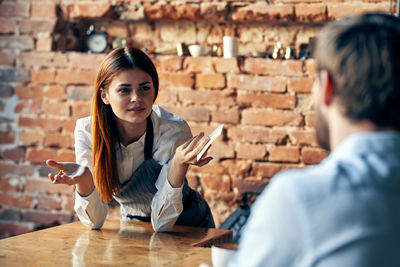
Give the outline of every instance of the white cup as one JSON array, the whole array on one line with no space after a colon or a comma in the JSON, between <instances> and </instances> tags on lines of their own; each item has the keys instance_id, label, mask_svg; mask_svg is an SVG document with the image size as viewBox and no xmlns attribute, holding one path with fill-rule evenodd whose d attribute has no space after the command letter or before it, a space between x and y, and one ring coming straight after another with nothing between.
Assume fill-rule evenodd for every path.
<instances>
[{"instance_id":1,"label":"white cup","mask_svg":"<svg viewBox=\"0 0 400 267\"><path fill-rule=\"evenodd\" d=\"M233 58L237 56L237 52L238 48L236 38L232 36L224 36L223 39L223 57L226 58Z\"/></svg>"},{"instance_id":2,"label":"white cup","mask_svg":"<svg viewBox=\"0 0 400 267\"><path fill-rule=\"evenodd\" d=\"M198 57L203 55L204 53L204 47L200 45L196 44L191 44L193 45L189 45L188 48L191 56L194 57Z\"/></svg>"},{"instance_id":3,"label":"white cup","mask_svg":"<svg viewBox=\"0 0 400 267\"><path fill-rule=\"evenodd\" d=\"M211 253L212 263L213 267L226 267L228 264L230 260L236 252L237 248L237 244L216 244L218 245L213 245L211 248Z\"/></svg>"}]
</instances>

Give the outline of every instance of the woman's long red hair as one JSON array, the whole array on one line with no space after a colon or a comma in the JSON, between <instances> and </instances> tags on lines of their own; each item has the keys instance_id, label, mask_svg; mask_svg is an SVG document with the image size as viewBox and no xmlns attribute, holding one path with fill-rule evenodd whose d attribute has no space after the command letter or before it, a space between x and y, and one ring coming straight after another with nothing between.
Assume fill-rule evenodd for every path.
<instances>
[{"instance_id":1,"label":"woman's long red hair","mask_svg":"<svg viewBox=\"0 0 400 267\"><path fill-rule=\"evenodd\" d=\"M91 122L92 144L92 173L95 185L102 201L107 202L112 201L112 196L119 193L120 187L116 155L116 146L119 141L119 135L116 124L115 116L110 106L103 103L101 96L101 90L107 90L113 78L119 71L127 69L138 68L149 74L152 78L153 84L155 91L155 101L158 91L158 76L154 65L149 57L141 50L134 48L119 48L108 54L101 64L95 81L91 109L92 120Z\"/></svg>"}]
</instances>

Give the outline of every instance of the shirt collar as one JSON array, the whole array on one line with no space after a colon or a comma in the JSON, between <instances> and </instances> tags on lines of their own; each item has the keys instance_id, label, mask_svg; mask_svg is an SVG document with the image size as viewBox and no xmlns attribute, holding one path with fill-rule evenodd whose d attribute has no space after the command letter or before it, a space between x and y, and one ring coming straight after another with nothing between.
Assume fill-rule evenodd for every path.
<instances>
[{"instance_id":1,"label":"shirt collar","mask_svg":"<svg viewBox=\"0 0 400 267\"><path fill-rule=\"evenodd\" d=\"M392 131L368 131L370 132L365 132L353 134L346 138L337 148L332 151L331 156L336 157L346 157L354 155L359 155L373 153L400 153L400 132Z\"/></svg>"}]
</instances>

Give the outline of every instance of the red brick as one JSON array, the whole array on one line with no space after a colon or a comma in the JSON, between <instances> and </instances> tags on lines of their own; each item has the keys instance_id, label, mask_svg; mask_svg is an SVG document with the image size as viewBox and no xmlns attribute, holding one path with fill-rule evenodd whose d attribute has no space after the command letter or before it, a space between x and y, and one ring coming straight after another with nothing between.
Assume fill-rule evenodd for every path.
<instances>
[{"instance_id":1,"label":"red brick","mask_svg":"<svg viewBox=\"0 0 400 267\"><path fill-rule=\"evenodd\" d=\"M0 193L0 204L2 207L7 206L18 208L26 209L32 207L33 197L30 195L25 194L21 193L22 194L11 194L4 192L6 193Z\"/></svg>"},{"instance_id":2,"label":"red brick","mask_svg":"<svg viewBox=\"0 0 400 267\"><path fill-rule=\"evenodd\" d=\"M312 77L310 78L314 78L314 76L317 72L317 65L318 65L316 60L314 59L308 59L305 61L306 69L306 73L310 76Z\"/></svg>"},{"instance_id":3,"label":"red brick","mask_svg":"<svg viewBox=\"0 0 400 267\"><path fill-rule=\"evenodd\" d=\"M303 163L308 164L316 164L321 162L324 158L328 156L328 154L330 153L325 150L316 148L310 148L304 147L306 148L302 148L301 154Z\"/></svg>"},{"instance_id":4,"label":"red brick","mask_svg":"<svg viewBox=\"0 0 400 267\"><path fill-rule=\"evenodd\" d=\"M103 2L99 3L92 2L88 3L85 3L75 4L68 6L69 17L72 18L100 18L105 16L111 9L111 5Z\"/></svg>"},{"instance_id":5,"label":"red brick","mask_svg":"<svg viewBox=\"0 0 400 267\"><path fill-rule=\"evenodd\" d=\"M303 62L299 60L283 60L285 61L270 59L254 58L250 58L245 60L245 64L244 69L248 72L254 74L263 74L276 75L299 76L303 76Z\"/></svg>"},{"instance_id":6,"label":"red brick","mask_svg":"<svg viewBox=\"0 0 400 267\"><path fill-rule=\"evenodd\" d=\"M311 93L314 81L314 79L310 78L303 77L299 78L293 78L288 80L288 90L289 92L304 93Z\"/></svg>"},{"instance_id":7,"label":"red brick","mask_svg":"<svg viewBox=\"0 0 400 267\"><path fill-rule=\"evenodd\" d=\"M0 144L13 144L15 140L14 132L12 131L0 131Z\"/></svg>"},{"instance_id":8,"label":"red brick","mask_svg":"<svg viewBox=\"0 0 400 267\"><path fill-rule=\"evenodd\" d=\"M219 159L233 158L235 157L235 153L234 148L232 143L229 143L222 141L222 137L220 137L215 141L214 141L210 148L209 152L209 155L213 157L216 162ZM212 133L210 132L206 132L206 134Z\"/></svg>"},{"instance_id":9,"label":"red brick","mask_svg":"<svg viewBox=\"0 0 400 267\"><path fill-rule=\"evenodd\" d=\"M322 22L326 21L327 17L326 16L326 5L322 3L314 4L306 3L308 4L299 4L295 5L295 9L296 19L297 22L308 22L306 23L315 22Z\"/></svg>"},{"instance_id":10,"label":"red brick","mask_svg":"<svg viewBox=\"0 0 400 267\"><path fill-rule=\"evenodd\" d=\"M20 63L22 66L29 67L39 68L50 67L57 67L64 68L67 64L67 55L60 52L40 52L34 51L36 52L21 52L20 57Z\"/></svg>"},{"instance_id":11,"label":"red brick","mask_svg":"<svg viewBox=\"0 0 400 267\"><path fill-rule=\"evenodd\" d=\"M86 84L90 85L94 84L95 79L97 72L98 71L92 70L87 70L83 69L79 70L71 70L61 69L63 70L58 70L57 73L56 79L59 84Z\"/></svg>"},{"instance_id":12,"label":"red brick","mask_svg":"<svg viewBox=\"0 0 400 267\"><path fill-rule=\"evenodd\" d=\"M28 17L29 15L29 11L30 5L28 1L19 2L15 1L5 1L1 4L0 13L0 17L9 17L13 18L18 17Z\"/></svg>"},{"instance_id":13,"label":"red brick","mask_svg":"<svg viewBox=\"0 0 400 267\"><path fill-rule=\"evenodd\" d=\"M237 185L238 190L240 194L249 193L254 193L258 194L262 192L266 185L268 184L269 180L270 179L260 179L251 177L247 177L244 179L239 179Z\"/></svg>"},{"instance_id":14,"label":"red brick","mask_svg":"<svg viewBox=\"0 0 400 267\"><path fill-rule=\"evenodd\" d=\"M45 101L43 104L43 108L44 114L48 115L61 116L69 116L70 114L70 108L68 103L54 100L49 100L51 101Z\"/></svg>"},{"instance_id":15,"label":"red brick","mask_svg":"<svg viewBox=\"0 0 400 267\"><path fill-rule=\"evenodd\" d=\"M25 153L23 149L21 148L15 147L17 148L6 149L1 152L1 158L11 160L20 160L24 159L25 155Z\"/></svg>"},{"instance_id":16,"label":"red brick","mask_svg":"<svg viewBox=\"0 0 400 267\"><path fill-rule=\"evenodd\" d=\"M178 20L198 20L200 12L200 8L198 4L189 4L181 4L173 5L169 4L147 5L144 6L144 10L148 20L153 20L167 19Z\"/></svg>"},{"instance_id":17,"label":"red brick","mask_svg":"<svg viewBox=\"0 0 400 267\"><path fill-rule=\"evenodd\" d=\"M26 182L25 188L25 192L29 193L42 194L58 194L71 196L74 192L74 187L72 186L67 185L63 184L53 184L48 177L44 179L27 179Z\"/></svg>"},{"instance_id":18,"label":"red brick","mask_svg":"<svg viewBox=\"0 0 400 267\"><path fill-rule=\"evenodd\" d=\"M6 19L4 18L0 18L0 33L4 34L11 33L15 33L18 27L17 26L17 20L9 19L11 18Z\"/></svg>"},{"instance_id":19,"label":"red brick","mask_svg":"<svg viewBox=\"0 0 400 267\"><path fill-rule=\"evenodd\" d=\"M233 127L228 127L227 134L228 138L234 141L252 142L256 142L271 143L276 144L280 143L285 139L286 135L286 131L256 126L237 126Z\"/></svg>"},{"instance_id":20,"label":"red brick","mask_svg":"<svg viewBox=\"0 0 400 267\"><path fill-rule=\"evenodd\" d=\"M8 163L4 163L0 162L0 176L12 174L11 175L19 176L23 176L32 175L33 171L30 165L28 164L29 165L18 163L19 164Z\"/></svg>"},{"instance_id":21,"label":"red brick","mask_svg":"<svg viewBox=\"0 0 400 267\"><path fill-rule=\"evenodd\" d=\"M333 20L347 16L351 15L355 15L367 13L372 12L380 12L387 13L389 9L390 5L388 1L387 3L352 3L328 4L327 11L328 9L328 19Z\"/></svg>"},{"instance_id":22,"label":"red brick","mask_svg":"<svg viewBox=\"0 0 400 267\"><path fill-rule=\"evenodd\" d=\"M37 204L37 208L40 210L46 210L44 211L53 210L61 210L62 208L60 200L54 197L38 196L40 197L36 197Z\"/></svg>"},{"instance_id":23,"label":"red brick","mask_svg":"<svg viewBox=\"0 0 400 267\"><path fill-rule=\"evenodd\" d=\"M292 164L287 164L273 163L257 162L252 163L252 167L250 175L253 176L263 178L268 177L268 178L272 177L279 172L286 169L292 168L296 168L299 166Z\"/></svg>"},{"instance_id":24,"label":"red brick","mask_svg":"<svg viewBox=\"0 0 400 267\"><path fill-rule=\"evenodd\" d=\"M63 202L63 210L68 211L69 211L73 212L74 210L74 204L75 202L73 197L67 196L62 196Z\"/></svg>"},{"instance_id":25,"label":"red brick","mask_svg":"<svg viewBox=\"0 0 400 267\"><path fill-rule=\"evenodd\" d=\"M235 102L233 93L227 90L222 91L202 90L179 90L178 93L178 97L180 101L184 104L207 105L212 105L231 106L235 105Z\"/></svg>"},{"instance_id":26,"label":"red brick","mask_svg":"<svg viewBox=\"0 0 400 267\"><path fill-rule=\"evenodd\" d=\"M50 51L52 50L52 46L53 40L51 37L37 37L36 42L36 50L39 51Z\"/></svg>"},{"instance_id":27,"label":"red brick","mask_svg":"<svg viewBox=\"0 0 400 267\"><path fill-rule=\"evenodd\" d=\"M156 61L155 63L158 70L161 71L177 71L182 70L183 63L183 59L182 57L174 56L157 56Z\"/></svg>"},{"instance_id":28,"label":"red brick","mask_svg":"<svg viewBox=\"0 0 400 267\"><path fill-rule=\"evenodd\" d=\"M11 66L13 66L15 63L16 56L14 52L11 50L6 50L8 51L2 50L4 51L0 51L0 65Z\"/></svg>"},{"instance_id":29,"label":"red brick","mask_svg":"<svg viewBox=\"0 0 400 267\"><path fill-rule=\"evenodd\" d=\"M41 33L52 33L56 24L57 20L56 18L48 19L43 19L37 18L33 19L29 18L31 19L25 19L20 21L19 24L19 28L20 32L24 34Z\"/></svg>"},{"instance_id":30,"label":"red brick","mask_svg":"<svg viewBox=\"0 0 400 267\"><path fill-rule=\"evenodd\" d=\"M204 74L207 73L215 73L213 65L214 59L211 57L186 57L183 64L183 69L188 72L196 72Z\"/></svg>"},{"instance_id":31,"label":"red brick","mask_svg":"<svg viewBox=\"0 0 400 267\"><path fill-rule=\"evenodd\" d=\"M235 58L230 59L226 58L218 58L213 60L213 65L215 69L216 72L221 73L231 73L236 74L240 72L238 65L237 59Z\"/></svg>"},{"instance_id":32,"label":"red brick","mask_svg":"<svg viewBox=\"0 0 400 267\"><path fill-rule=\"evenodd\" d=\"M285 125L298 126L302 123L303 119L301 115L295 112L287 111L274 111L262 109L246 109L242 111L242 124L254 125L275 126L281 126Z\"/></svg>"},{"instance_id":33,"label":"red brick","mask_svg":"<svg viewBox=\"0 0 400 267\"><path fill-rule=\"evenodd\" d=\"M210 120L210 110L206 108L196 107L186 107L168 106L164 106L167 110L176 115L184 119L189 121L204 122L209 122Z\"/></svg>"},{"instance_id":34,"label":"red brick","mask_svg":"<svg viewBox=\"0 0 400 267\"><path fill-rule=\"evenodd\" d=\"M317 146L318 144L316 139L315 132L314 130L295 130L291 132L290 132L289 136L292 143L296 145L303 146Z\"/></svg>"},{"instance_id":35,"label":"red brick","mask_svg":"<svg viewBox=\"0 0 400 267\"><path fill-rule=\"evenodd\" d=\"M294 95L282 94L264 94L250 93L239 91L237 97L237 101L239 105L258 107L266 107L282 109L293 109L296 105L296 98Z\"/></svg>"},{"instance_id":36,"label":"red brick","mask_svg":"<svg viewBox=\"0 0 400 267\"><path fill-rule=\"evenodd\" d=\"M290 147L278 146L274 146L269 149L269 153L268 160L272 162L288 162L295 163L299 162L299 155L300 157L299 148L297 147Z\"/></svg>"},{"instance_id":37,"label":"red brick","mask_svg":"<svg viewBox=\"0 0 400 267\"><path fill-rule=\"evenodd\" d=\"M46 67L47 66L52 66L54 55L53 53L45 52L38 53L36 52L22 52L20 55L20 64L27 67L40 66Z\"/></svg>"},{"instance_id":38,"label":"red brick","mask_svg":"<svg viewBox=\"0 0 400 267\"><path fill-rule=\"evenodd\" d=\"M160 88L174 88L178 87L183 88L193 88L194 84L194 75L189 73L173 73L168 72L164 73L159 73L160 84Z\"/></svg>"},{"instance_id":39,"label":"red brick","mask_svg":"<svg viewBox=\"0 0 400 267\"><path fill-rule=\"evenodd\" d=\"M47 86L43 88L43 92L46 98L54 98L61 99L66 97L66 95L64 87L56 85L50 85L52 86Z\"/></svg>"},{"instance_id":40,"label":"red brick","mask_svg":"<svg viewBox=\"0 0 400 267\"><path fill-rule=\"evenodd\" d=\"M34 45L33 38L29 36L24 35L22 36L0 36L0 48L3 49L7 49L26 50L30 50L34 48Z\"/></svg>"},{"instance_id":41,"label":"red brick","mask_svg":"<svg viewBox=\"0 0 400 267\"><path fill-rule=\"evenodd\" d=\"M286 92L286 79L281 77L256 76L251 75L247 75L241 74L243 75L227 74L227 88L236 88L240 90L256 91L275 92Z\"/></svg>"},{"instance_id":42,"label":"red brick","mask_svg":"<svg viewBox=\"0 0 400 267\"><path fill-rule=\"evenodd\" d=\"M76 119L72 118L70 119L65 119L62 124L62 125L63 132L66 132L73 133L75 128L76 123Z\"/></svg>"},{"instance_id":43,"label":"red brick","mask_svg":"<svg viewBox=\"0 0 400 267\"><path fill-rule=\"evenodd\" d=\"M43 85L31 85L33 84L27 85L22 84L15 87L15 95L20 98L38 99L43 97Z\"/></svg>"},{"instance_id":44,"label":"red brick","mask_svg":"<svg viewBox=\"0 0 400 267\"><path fill-rule=\"evenodd\" d=\"M62 149L63 150L59 150L58 153L57 157L54 159L58 161L71 162L75 162L75 154L74 150Z\"/></svg>"},{"instance_id":45,"label":"red brick","mask_svg":"<svg viewBox=\"0 0 400 267\"><path fill-rule=\"evenodd\" d=\"M235 124L239 123L240 117L240 112L238 107L233 107L231 108L224 108L226 109L219 108L218 110L214 111L211 112L211 120L214 122L224 123Z\"/></svg>"},{"instance_id":46,"label":"red brick","mask_svg":"<svg viewBox=\"0 0 400 267\"><path fill-rule=\"evenodd\" d=\"M159 90L157 98L155 102L155 104L160 105L170 104L172 105L177 103L178 101L178 91L177 91L173 89L168 89L164 88L161 90Z\"/></svg>"},{"instance_id":47,"label":"red brick","mask_svg":"<svg viewBox=\"0 0 400 267\"><path fill-rule=\"evenodd\" d=\"M277 5L260 2L259 3L246 5L247 6L237 8L232 15L232 21L243 21L247 22L249 21L272 22L285 22L294 20L294 15L293 6L289 5Z\"/></svg>"},{"instance_id":48,"label":"red brick","mask_svg":"<svg viewBox=\"0 0 400 267\"><path fill-rule=\"evenodd\" d=\"M62 126L62 122L64 122L60 119L48 118L33 118L21 116L19 117L18 126L20 127L37 128L41 129L45 131L60 131Z\"/></svg>"},{"instance_id":49,"label":"red brick","mask_svg":"<svg viewBox=\"0 0 400 267\"><path fill-rule=\"evenodd\" d=\"M57 155L57 151L54 149L42 149L28 148L26 155L26 160L31 162L34 163L43 163L48 159L54 159L56 156Z\"/></svg>"},{"instance_id":50,"label":"red brick","mask_svg":"<svg viewBox=\"0 0 400 267\"><path fill-rule=\"evenodd\" d=\"M46 147L50 147L65 148L70 147L70 142L71 144L70 138L71 140L70 135L63 134L59 133L46 133L45 137L44 138L44 146Z\"/></svg>"},{"instance_id":51,"label":"red brick","mask_svg":"<svg viewBox=\"0 0 400 267\"><path fill-rule=\"evenodd\" d=\"M240 159L263 160L266 158L266 154L267 150L266 145L262 144L258 144L240 143L236 143L236 146L237 158Z\"/></svg>"},{"instance_id":52,"label":"red brick","mask_svg":"<svg viewBox=\"0 0 400 267\"><path fill-rule=\"evenodd\" d=\"M0 177L0 191L3 192L9 192L9 193L13 191L16 192L21 192L23 189L23 183L21 180L21 178L16 178Z\"/></svg>"},{"instance_id":53,"label":"red brick","mask_svg":"<svg viewBox=\"0 0 400 267\"><path fill-rule=\"evenodd\" d=\"M305 114L305 124L307 127L311 127L314 128L315 123L315 119L313 113L308 113L310 114Z\"/></svg>"},{"instance_id":54,"label":"red brick","mask_svg":"<svg viewBox=\"0 0 400 267\"><path fill-rule=\"evenodd\" d=\"M218 175L214 175L204 174L200 179L202 186L205 190L211 190L217 192L229 192L231 187L231 182L229 176L225 175L220 176Z\"/></svg>"},{"instance_id":55,"label":"red brick","mask_svg":"<svg viewBox=\"0 0 400 267\"><path fill-rule=\"evenodd\" d=\"M218 163L218 165L224 168L224 173L228 173L230 176L245 177L249 176L249 173L251 169L251 160L241 160L234 159L230 160L225 160Z\"/></svg>"},{"instance_id":56,"label":"red brick","mask_svg":"<svg viewBox=\"0 0 400 267\"><path fill-rule=\"evenodd\" d=\"M14 110L15 113L22 115L22 114L26 115L37 114L41 113L42 109L42 100L40 99L32 99L34 100L26 99L20 99Z\"/></svg>"},{"instance_id":57,"label":"red brick","mask_svg":"<svg viewBox=\"0 0 400 267\"><path fill-rule=\"evenodd\" d=\"M39 226L46 227L53 226L56 224L63 224L68 223L72 221L72 214L68 213L57 213L41 211L28 211L23 215L23 220L29 222L36 222L34 223L41 225Z\"/></svg>"},{"instance_id":58,"label":"red brick","mask_svg":"<svg viewBox=\"0 0 400 267\"><path fill-rule=\"evenodd\" d=\"M22 145L28 146L37 145L40 143L43 137L42 134L36 131L31 131L33 132L19 132L18 134L19 144Z\"/></svg>"},{"instance_id":59,"label":"red brick","mask_svg":"<svg viewBox=\"0 0 400 267\"><path fill-rule=\"evenodd\" d=\"M69 52L68 55L68 66L74 69L84 69L97 70L100 66L101 62L105 59L105 54L93 54L74 52Z\"/></svg>"},{"instance_id":60,"label":"red brick","mask_svg":"<svg viewBox=\"0 0 400 267\"><path fill-rule=\"evenodd\" d=\"M56 74L54 69L40 69L36 70L32 70L31 73L31 82L40 83L53 83L55 80L55 76Z\"/></svg>"},{"instance_id":61,"label":"red brick","mask_svg":"<svg viewBox=\"0 0 400 267\"><path fill-rule=\"evenodd\" d=\"M75 101L75 102L71 104L71 116L76 119L78 118L82 118L90 115L90 109L91 105L89 101L83 102L80 101L80 102Z\"/></svg>"},{"instance_id":62,"label":"red brick","mask_svg":"<svg viewBox=\"0 0 400 267\"><path fill-rule=\"evenodd\" d=\"M196 88L224 88L225 86L225 76L222 74L197 74L196 77Z\"/></svg>"},{"instance_id":63,"label":"red brick","mask_svg":"<svg viewBox=\"0 0 400 267\"><path fill-rule=\"evenodd\" d=\"M199 134L200 132L207 133L205 134L210 133L215 130L215 128L219 125L217 124L213 124L211 125L207 123L201 122L200 123L196 122L188 121L189 126L193 135L193 136Z\"/></svg>"},{"instance_id":64,"label":"red brick","mask_svg":"<svg viewBox=\"0 0 400 267\"><path fill-rule=\"evenodd\" d=\"M213 21L219 21L223 22L225 17L227 17L228 13L228 3L224 2L216 3L205 3L200 1L200 17L204 20L208 22Z\"/></svg>"},{"instance_id":65,"label":"red brick","mask_svg":"<svg viewBox=\"0 0 400 267\"><path fill-rule=\"evenodd\" d=\"M28 223L20 222L14 222L0 221L0 238L4 238L18 235L30 232L34 229L33 228L32 224Z\"/></svg>"},{"instance_id":66,"label":"red brick","mask_svg":"<svg viewBox=\"0 0 400 267\"><path fill-rule=\"evenodd\" d=\"M31 17L35 18L36 17L41 17L48 18L48 17L52 18L56 17L56 3L52 1L34 1L32 2L31 11Z\"/></svg>"}]
</instances>

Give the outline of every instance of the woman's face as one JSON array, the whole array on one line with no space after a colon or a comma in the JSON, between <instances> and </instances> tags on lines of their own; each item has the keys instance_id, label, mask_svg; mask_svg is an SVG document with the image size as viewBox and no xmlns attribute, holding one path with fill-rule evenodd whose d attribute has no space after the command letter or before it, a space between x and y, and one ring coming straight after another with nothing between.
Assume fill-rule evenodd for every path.
<instances>
[{"instance_id":1,"label":"woman's face","mask_svg":"<svg viewBox=\"0 0 400 267\"><path fill-rule=\"evenodd\" d=\"M104 103L110 105L116 117L118 124L126 126L134 126L131 124L136 124L136 126L140 126L146 123L146 118L151 114L153 102L155 95L155 88L154 90L152 79L150 75L138 68L123 70L116 74L112 80L108 89L101 91L101 96Z\"/></svg>"}]
</instances>

